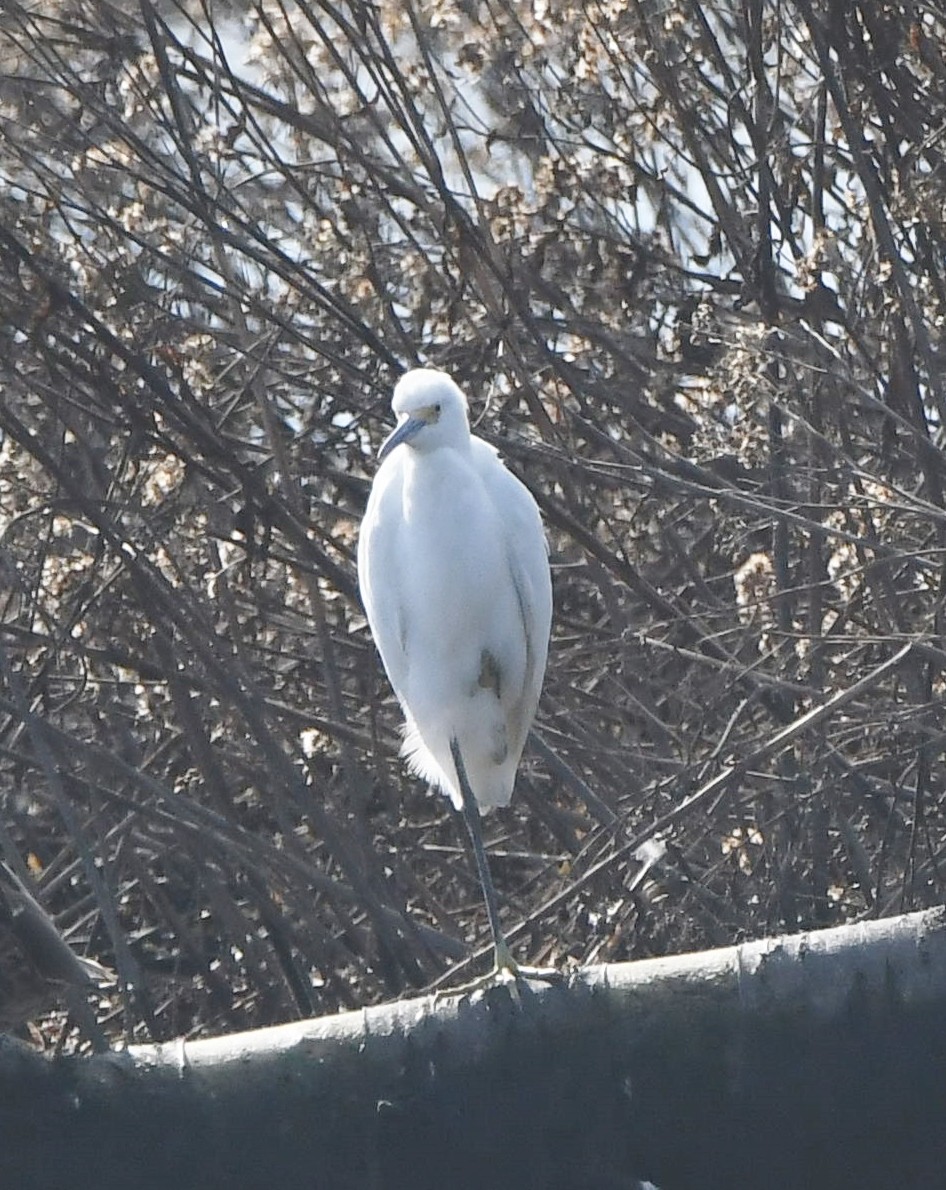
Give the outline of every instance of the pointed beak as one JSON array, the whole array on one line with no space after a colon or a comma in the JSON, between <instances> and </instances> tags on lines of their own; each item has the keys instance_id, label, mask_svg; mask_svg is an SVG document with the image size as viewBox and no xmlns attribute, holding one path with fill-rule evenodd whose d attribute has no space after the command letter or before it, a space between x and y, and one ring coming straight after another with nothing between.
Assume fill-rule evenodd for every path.
<instances>
[{"instance_id":1,"label":"pointed beak","mask_svg":"<svg viewBox=\"0 0 946 1190\"><path fill-rule=\"evenodd\" d=\"M409 440L428 424L424 419L408 416L402 421L383 443L378 454L379 461L383 461L386 456L397 446Z\"/></svg>"}]
</instances>

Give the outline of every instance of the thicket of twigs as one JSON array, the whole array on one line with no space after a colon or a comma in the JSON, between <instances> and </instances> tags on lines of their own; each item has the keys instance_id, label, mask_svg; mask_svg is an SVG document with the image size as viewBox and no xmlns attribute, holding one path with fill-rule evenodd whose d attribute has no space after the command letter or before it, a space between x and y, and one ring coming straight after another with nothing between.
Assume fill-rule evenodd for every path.
<instances>
[{"instance_id":1,"label":"thicket of twigs","mask_svg":"<svg viewBox=\"0 0 946 1190\"><path fill-rule=\"evenodd\" d=\"M513 808L486 820L494 871L518 954L543 964L633 958L890 913L941 900L946 818L943 757L946 354L946 12L936 3L618 3L340 4L267 0L241 6L23 0L0 9L0 848L82 947L118 970L121 985L98 1006L113 1037L226 1030L379 1001L471 972L489 934L459 820L405 774L397 758L399 715L358 607L355 538L398 371L423 361L449 370L470 395L477 426L537 494L551 540L557 611L547 684Z\"/></svg>"}]
</instances>

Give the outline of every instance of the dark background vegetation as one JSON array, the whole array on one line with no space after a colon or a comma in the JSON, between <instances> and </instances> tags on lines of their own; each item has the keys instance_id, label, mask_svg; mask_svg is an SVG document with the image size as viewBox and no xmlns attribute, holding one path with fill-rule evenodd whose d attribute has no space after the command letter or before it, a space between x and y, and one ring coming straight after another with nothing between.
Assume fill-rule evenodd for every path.
<instances>
[{"instance_id":1,"label":"dark background vegetation","mask_svg":"<svg viewBox=\"0 0 946 1190\"><path fill-rule=\"evenodd\" d=\"M521 958L562 965L664 954L899 912L943 900L943 786L946 223L946 11L939 3L569 2L175 4L31 1L0 6L0 850L82 949L114 967L120 983L97 1001L97 1014L115 1040L231 1030L368 1004L470 974L489 938L478 886L452 809L406 776L397 758L399 717L358 606L354 560L357 530L398 371L422 361L449 370L469 394L476 426L537 495L549 531L557 608L547 683L513 807L485 823L506 920ZM45 1027L71 1044L62 1016Z\"/></svg>"}]
</instances>

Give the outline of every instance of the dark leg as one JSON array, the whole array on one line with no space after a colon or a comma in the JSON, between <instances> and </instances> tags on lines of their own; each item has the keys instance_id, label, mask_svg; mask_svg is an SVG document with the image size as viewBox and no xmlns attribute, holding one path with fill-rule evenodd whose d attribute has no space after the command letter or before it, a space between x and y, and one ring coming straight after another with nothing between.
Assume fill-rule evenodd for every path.
<instances>
[{"instance_id":1,"label":"dark leg","mask_svg":"<svg viewBox=\"0 0 946 1190\"><path fill-rule=\"evenodd\" d=\"M499 916L498 903L488 863L487 854L482 840L479 811L467 775L458 742L455 737L450 744L461 792L463 816L471 839L479 877L484 895L495 948L496 969L518 975L519 968L512 956L504 937Z\"/></svg>"}]
</instances>

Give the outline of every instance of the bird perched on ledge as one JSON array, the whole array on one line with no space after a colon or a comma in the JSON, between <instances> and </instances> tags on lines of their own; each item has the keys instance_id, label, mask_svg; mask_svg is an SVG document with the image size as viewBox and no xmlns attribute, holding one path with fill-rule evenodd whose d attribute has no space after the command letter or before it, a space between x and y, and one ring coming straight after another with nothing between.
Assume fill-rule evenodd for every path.
<instances>
[{"instance_id":1,"label":"bird perched on ledge","mask_svg":"<svg viewBox=\"0 0 946 1190\"><path fill-rule=\"evenodd\" d=\"M381 465L375 477L361 529L358 550L359 583L369 625L406 719L403 752L412 771L447 794L466 819L492 928L498 973L531 974L515 962L505 941L479 824L479 811L509 804L521 755L537 707L547 656L553 603L547 546L538 508L527 488L506 469L494 448L470 433L466 397L448 375L433 369L408 371L395 386L392 407L399 424L380 449Z\"/></svg>"}]
</instances>

